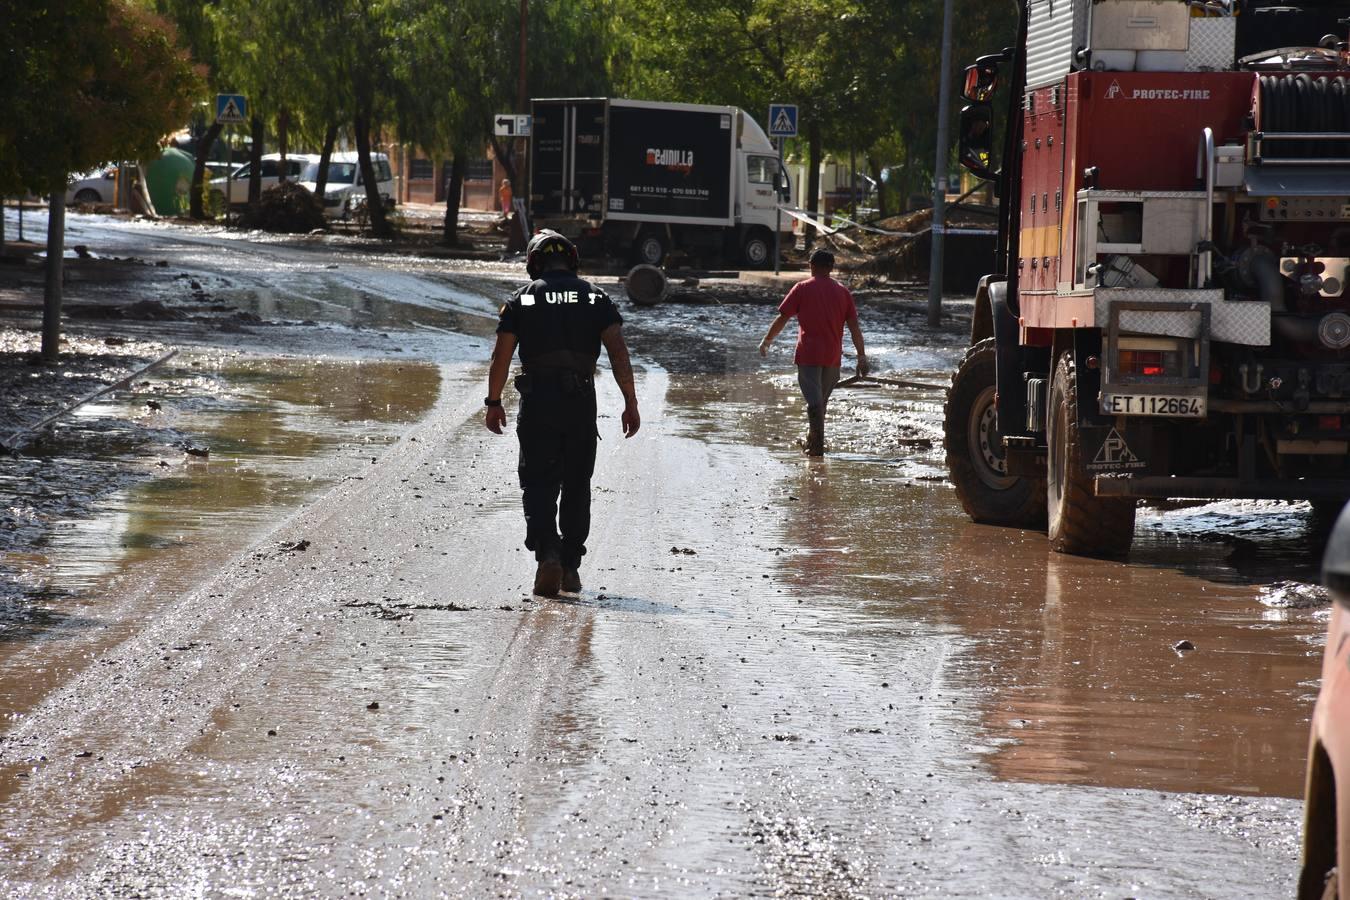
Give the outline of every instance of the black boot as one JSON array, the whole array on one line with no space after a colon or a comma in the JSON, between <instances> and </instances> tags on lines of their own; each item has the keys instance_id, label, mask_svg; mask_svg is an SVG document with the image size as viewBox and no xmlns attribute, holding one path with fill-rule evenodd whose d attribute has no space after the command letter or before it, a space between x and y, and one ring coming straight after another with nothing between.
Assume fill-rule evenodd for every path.
<instances>
[{"instance_id":1,"label":"black boot","mask_svg":"<svg viewBox=\"0 0 1350 900\"><path fill-rule=\"evenodd\" d=\"M546 597L556 597L559 593L563 576L563 567L556 557L539 561L533 591L535 595Z\"/></svg>"}]
</instances>

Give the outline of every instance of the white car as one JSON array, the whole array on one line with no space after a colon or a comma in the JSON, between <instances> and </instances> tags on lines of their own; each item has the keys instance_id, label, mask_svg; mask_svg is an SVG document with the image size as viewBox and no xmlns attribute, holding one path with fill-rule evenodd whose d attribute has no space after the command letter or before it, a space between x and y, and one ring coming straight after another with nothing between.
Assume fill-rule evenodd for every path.
<instances>
[{"instance_id":1,"label":"white car","mask_svg":"<svg viewBox=\"0 0 1350 900\"><path fill-rule=\"evenodd\" d=\"M252 170L251 163L246 163L235 170L230 178L223 177L211 179L211 195L214 208L223 209L228 189L231 207L245 206L248 201L249 178ZM266 154L261 159L261 187L264 191L280 182L281 159L279 154ZM318 156L310 154L288 154L285 166L287 180L296 181L307 166L317 161Z\"/></svg>"},{"instance_id":2,"label":"white car","mask_svg":"<svg viewBox=\"0 0 1350 900\"><path fill-rule=\"evenodd\" d=\"M328 165L328 176L322 201L325 215L331 218L348 218L365 203L366 193L359 169L358 154L354 152L341 152L333 154ZM388 156L382 153L371 153L371 162L377 182L378 189L387 209L393 209L395 205L394 194L395 186ZM312 157L300 177L301 185L312 192L316 190L319 171L319 157Z\"/></svg>"},{"instance_id":3,"label":"white car","mask_svg":"<svg viewBox=\"0 0 1350 900\"><path fill-rule=\"evenodd\" d=\"M107 166L76 177L68 189L66 196L66 204L91 204L110 203L114 202L117 170L116 166Z\"/></svg>"}]
</instances>

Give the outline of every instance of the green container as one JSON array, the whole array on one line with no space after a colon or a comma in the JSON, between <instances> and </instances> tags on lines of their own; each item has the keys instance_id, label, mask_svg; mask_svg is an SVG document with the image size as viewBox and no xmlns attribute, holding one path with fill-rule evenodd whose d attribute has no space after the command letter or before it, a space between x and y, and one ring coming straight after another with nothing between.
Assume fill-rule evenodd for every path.
<instances>
[{"instance_id":1,"label":"green container","mask_svg":"<svg viewBox=\"0 0 1350 900\"><path fill-rule=\"evenodd\" d=\"M189 192L195 159L182 151L171 147L165 149L159 158L147 167L148 192L158 215L167 217L187 214L189 203Z\"/></svg>"}]
</instances>

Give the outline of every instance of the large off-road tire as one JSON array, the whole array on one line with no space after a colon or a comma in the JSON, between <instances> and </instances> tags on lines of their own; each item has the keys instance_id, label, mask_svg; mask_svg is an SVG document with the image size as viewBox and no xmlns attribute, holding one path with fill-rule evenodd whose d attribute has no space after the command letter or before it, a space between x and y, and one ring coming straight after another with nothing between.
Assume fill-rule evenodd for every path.
<instances>
[{"instance_id":1,"label":"large off-road tire","mask_svg":"<svg viewBox=\"0 0 1350 900\"><path fill-rule=\"evenodd\" d=\"M1096 496L1094 489L1094 476L1086 467L1091 460L1082 444L1082 437L1078 424L1078 405L1076 376L1072 353L1063 353L1058 360L1050 387L1047 422L1047 483L1048 533L1052 549L1058 552L1088 556L1119 557L1127 554L1133 539L1136 505L1134 499Z\"/></svg>"},{"instance_id":2,"label":"large off-road tire","mask_svg":"<svg viewBox=\"0 0 1350 900\"><path fill-rule=\"evenodd\" d=\"M1309 529L1312 536L1319 542L1324 542L1333 529L1346 503L1344 499L1317 499L1310 502L1311 509L1309 519Z\"/></svg>"},{"instance_id":3,"label":"large off-road tire","mask_svg":"<svg viewBox=\"0 0 1350 900\"><path fill-rule=\"evenodd\" d=\"M1008 475L1002 436L997 429L995 403L995 340L989 337L970 348L954 375L944 408L944 425L946 460L949 474L965 512L976 522L1023 527L1040 527L1045 521L1045 485L1040 479Z\"/></svg>"}]
</instances>

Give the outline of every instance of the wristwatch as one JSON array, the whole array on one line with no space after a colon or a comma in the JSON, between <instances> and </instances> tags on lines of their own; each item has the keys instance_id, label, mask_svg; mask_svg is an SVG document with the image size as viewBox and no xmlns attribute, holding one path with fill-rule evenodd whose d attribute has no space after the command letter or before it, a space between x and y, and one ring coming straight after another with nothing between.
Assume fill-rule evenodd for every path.
<instances>
[{"instance_id":1,"label":"wristwatch","mask_svg":"<svg viewBox=\"0 0 1350 900\"><path fill-rule=\"evenodd\" d=\"M502 403L500 399L485 398L484 403L485 407L501 407Z\"/></svg>"}]
</instances>

